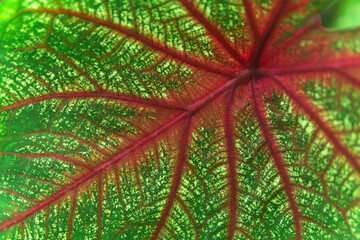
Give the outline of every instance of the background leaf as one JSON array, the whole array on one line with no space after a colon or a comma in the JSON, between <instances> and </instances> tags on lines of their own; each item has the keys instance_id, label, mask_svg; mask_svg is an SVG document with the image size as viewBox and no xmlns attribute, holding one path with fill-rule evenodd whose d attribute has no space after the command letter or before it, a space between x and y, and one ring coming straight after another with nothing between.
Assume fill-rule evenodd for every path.
<instances>
[{"instance_id":1,"label":"background leaf","mask_svg":"<svg viewBox=\"0 0 360 240\"><path fill-rule=\"evenodd\" d=\"M358 13L360 9L360 3L355 0L343 0L341 1L333 1L329 6L322 14L322 20L324 27L334 30L346 30L353 29L359 27L359 17Z\"/></svg>"}]
</instances>

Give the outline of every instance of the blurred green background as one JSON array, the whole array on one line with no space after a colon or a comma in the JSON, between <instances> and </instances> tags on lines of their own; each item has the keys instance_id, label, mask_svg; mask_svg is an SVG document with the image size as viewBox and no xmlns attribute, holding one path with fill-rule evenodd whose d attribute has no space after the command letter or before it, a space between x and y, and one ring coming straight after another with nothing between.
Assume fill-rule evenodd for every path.
<instances>
[{"instance_id":1,"label":"blurred green background","mask_svg":"<svg viewBox=\"0 0 360 240\"><path fill-rule=\"evenodd\" d=\"M329 6L323 11L322 16L322 22L324 27L330 30L349 30L360 27L360 0L329 0Z\"/></svg>"},{"instance_id":2,"label":"blurred green background","mask_svg":"<svg viewBox=\"0 0 360 240\"><path fill-rule=\"evenodd\" d=\"M350 30L356 28L360 27L360 0L329 0L328 8L327 6L322 13L322 20L323 26L329 30L334 31ZM0 0L0 26L10 18L17 10L22 0ZM7 10L5 13L4 9L4 5L12 5L12 8L6 8Z\"/></svg>"}]
</instances>

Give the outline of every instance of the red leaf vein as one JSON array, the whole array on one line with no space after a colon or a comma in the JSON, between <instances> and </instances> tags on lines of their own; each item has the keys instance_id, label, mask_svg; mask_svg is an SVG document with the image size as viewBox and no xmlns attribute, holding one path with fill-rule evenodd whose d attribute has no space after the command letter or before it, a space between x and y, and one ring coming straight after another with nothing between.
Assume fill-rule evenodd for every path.
<instances>
[{"instance_id":1,"label":"red leaf vein","mask_svg":"<svg viewBox=\"0 0 360 240\"><path fill-rule=\"evenodd\" d=\"M301 216L298 210L294 197L290 179L284 165L284 161L281 155L276 142L274 138L273 134L268 125L266 116L264 115L265 109L261 102L261 100L257 93L255 89L255 83L254 79L251 83L252 97L252 103L254 111L262 133L266 141L271 154L278 171L289 201L290 207L293 213L293 222L295 229L296 235L296 239L301 239L301 229L300 218Z\"/></svg>"}]
</instances>

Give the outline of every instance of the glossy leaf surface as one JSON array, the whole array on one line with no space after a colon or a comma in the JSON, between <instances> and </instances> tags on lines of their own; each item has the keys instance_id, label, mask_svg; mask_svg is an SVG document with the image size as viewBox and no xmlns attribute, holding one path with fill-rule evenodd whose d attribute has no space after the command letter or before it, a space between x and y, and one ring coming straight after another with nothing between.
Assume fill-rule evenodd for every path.
<instances>
[{"instance_id":1,"label":"glossy leaf surface","mask_svg":"<svg viewBox=\"0 0 360 240\"><path fill-rule=\"evenodd\" d=\"M259 0L255 1L169 0L24 0L1 5L0 78L0 239L360 239L360 139L359 135L360 125L360 38L359 31L325 32L317 14L327 5L327 0Z\"/></svg>"}]
</instances>

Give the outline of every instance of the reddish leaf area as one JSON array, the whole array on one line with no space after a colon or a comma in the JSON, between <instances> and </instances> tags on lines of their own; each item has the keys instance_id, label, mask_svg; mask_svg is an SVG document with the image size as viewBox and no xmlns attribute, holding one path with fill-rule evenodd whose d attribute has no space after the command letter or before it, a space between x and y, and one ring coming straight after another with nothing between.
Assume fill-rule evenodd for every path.
<instances>
[{"instance_id":1,"label":"reddish leaf area","mask_svg":"<svg viewBox=\"0 0 360 240\"><path fill-rule=\"evenodd\" d=\"M116 163L133 154L140 148L155 140L170 129L180 128L181 134L178 138L179 142L179 153L171 183L171 188L164 209L153 233L152 239L157 239L162 231L177 198L177 193L181 184L183 172L186 165L190 138L194 119L200 112L220 98L224 96L223 125L225 137L229 189L228 204L229 219L228 228L228 239L233 239L237 228L237 197L239 193L236 177L237 161L239 157L236 151L235 136L234 111L238 111L239 101L250 104L267 148L276 167L292 213L296 239L302 239L302 222L306 220L301 214L294 196L294 187L290 179L279 145L276 135L270 125L267 106L263 100L275 92L281 96L287 96L297 108L313 122L332 144L338 154L344 156L349 164L358 172L360 172L359 162L350 149L345 145L331 125L326 122L302 92L298 83L294 82L293 77L309 74L320 74L327 73L339 76L343 84L360 88L360 82L348 70L358 69L360 65L360 57L343 52L338 56L317 56L323 54L319 49L329 44L332 39L314 39L318 44L308 49L300 49L299 41L317 32L322 32L318 18L313 18L300 29L290 29L283 25L289 14L303 8L302 2L290 4L287 0L276 1L264 23L257 22L258 15L252 1L243 0L249 29L253 41L249 56L238 50L231 40L194 4L187 0L180 0L181 4L196 21L204 27L217 47L222 50L224 55L236 62L236 66L224 66L218 61L198 59L187 54L170 48L165 44L122 26L68 9L58 10L43 9L23 10L21 14L33 13L53 15L67 15L111 29L143 44L154 51L184 64L195 71L219 77L219 85L214 87L190 104L178 103L162 100L151 100L138 97L105 92L95 80L68 58L57 53L44 44L34 48L43 48L57 56L87 79L93 84L95 91L74 93L56 93L16 102L18 103L0 109L0 113L51 99L109 99L142 106L161 109L171 112L176 116L152 132L137 140L115 155L104 150L97 149L109 159L97 166L90 166L62 156L50 155L28 155L28 157L50 157L74 164L84 169L84 174L75 181L45 200L38 203L26 212L17 214L13 219L0 225L0 232L17 224L23 224L24 220L38 212L45 209L68 194L71 198L72 205L69 222L69 240L73 227L74 212L76 207L76 198L80 186L92 179L97 181L99 201L98 212L98 226L100 235L103 191L102 177L106 169L117 168ZM281 34L283 30L292 31L292 35L284 40ZM277 49L272 48L277 41L281 41ZM45 83L42 79L33 75L41 83ZM21 72L32 74L18 67ZM138 183L140 182L139 173L136 173ZM301 52L308 52L307 57ZM1 153L5 154L18 154L16 153Z\"/></svg>"}]
</instances>

